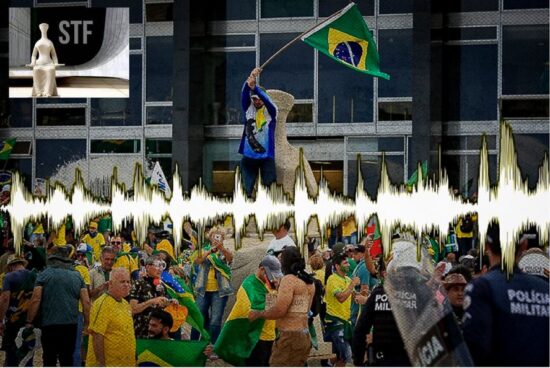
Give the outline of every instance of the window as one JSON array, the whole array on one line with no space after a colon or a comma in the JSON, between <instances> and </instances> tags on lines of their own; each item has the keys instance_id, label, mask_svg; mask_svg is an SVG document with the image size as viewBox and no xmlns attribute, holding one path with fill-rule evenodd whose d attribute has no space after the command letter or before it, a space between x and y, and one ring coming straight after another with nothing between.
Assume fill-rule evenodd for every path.
<instances>
[{"instance_id":1,"label":"window","mask_svg":"<svg viewBox=\"0 0 550 368\"><path fill-rule=\"evenodd\" d=\"M498 52L497 45L466 45L456 46L444 46L444 64L448 69L444 74L446 80L443 87L444 95L443 107L444 119L452 121L463 120L495 120L497 116L497 58Z\"/></svg>"},{"instance_id":2,"label":"window","mask_svg":"<svg viewBox=\"0 0 550 368\"><path fill-rule=\"evenodd\" d=\"M372 198L376 198L380 179L380 173L382 161L382 156L376 155L363 155L361 158L361 170L364 183L364 188L369 196ZM404 156L400 155L386 155L385 158L386 165L391 183L395 185L402 184L403 182L404 164ZM348 196L353 198L355 196L358 176L357 175L357 155L352 160L352 155L348 155Z\"/></svg>"},{"instance_id":3,"label":"window","mask_svg":"<svg viewBox=\"0 0 550 368\"><path fill-rule=\"evenodd\" d=\"M36 108L37 119L36 120L37 126L85 126L85 108Z\"/></svg>"},{"instance_id":4,"label":"window","mask_svg":"<svg viewBox=\"0 0 550 368\"><path fill-rule=\"evenodd\" d=\"M356 154L356 153L379 152L404 152L404 141L402 137L382 137L378 138L368 137L349 137L347 145L347 152Z\"/></svg>"},{"instance_id":5,"label":"window","mask_svg":"<svg viewBox=\"0 0 550 368\"><path fill-rule=\"evenodd\" d=\"M261 18L294 17L313 17L313 0L261 0Z\"/></svg>"},{"instance_id":6,"label":"window","mask_svg":"<svg viewBox=\"0 0 550 368\"><path fill-rule=\"evenodd\" d=\"M548 98L530 99L506 99L503 99L501 104L502 110L501 114L503 118L535 118L544 119L550 117Z\"/></svg>"},{"instance_id":7,"label":"window","mask_svg":"<svg viewBox=\"0 0 550 368\"><path fill-rule=\"evenodd\" d=\"M449 186L459 194L465 197L470 197L478 191L479 165L479 154L444 154L442 156L442 164L446 172L449 179ZM489 178L492 185L496 184L497 162L497 155L493 154L489 154Z\"/></svg>"},{"instance_id":8,"label":"window","mask_svg":"<svg viewBox=\"0 0 550 368\"><path fill-rule=\"evenodd\" d=\"M146 18L147 22L154 22L173 21L173 3L156 3L154 4L146 4Z\"/></svg>"},{"instance_id":9,"label":"window","mask_svg":"<svg viewBox=\"0 0 550 368\"><path fill-rule=\"evenodd\" d=\"M91 140L91 153L107 153L111 154L130 153L139 153L141 150L141 141L138 139L129 140L113 139L108 140Z\"/></svg>"},{"instance_id":10,"label":"window","mask_svg":"<svg viewBox=\"0 0 550 368\"><path fill-rule=\"evenodd\" d=\"M344 66L328 57L319 53L318 64L319 62L319 84L318 115L319 123L338 123L373 122L373 80L372 76L360 73Z\"/></svg>"},{"instance_id":11,"label":"window","mask_svg":"<svg viewBox=\"0 0 550 368\"><path fill-rule=\"evenodd\" d=\"M319 184L321 179L321 174L326 182L331 193L335 192L339 194L343 193L343 161L310 161L310 164L312 171L317 183Z\"/></svg>"},{"instance_id":12,"label":"window","mask_svg":"<svg viewBox=\"0 0 550 368\"><path fill-rule=\"evenodd\" d=\"M241 20L256 19L256 0L241 0L237 1L231 0L219 0L215 2L215 6L210 7L211 15L213 19L211 20Z\"/></svg>"},{"instance_id":13,"label":"window","mask_svg":"<svg viewBox=\"0 0 550 368\"><path fill-rule=\"evenodd\" d=\"M483 1L475 0L454 0L442 2L436 1L433 6L437 7L442 6L446 12L470 12L493 11L498 11L498 6L499 0L481 0Z\"/></svg>"},{"instance_id":14,"label":"window","mask_svg":"<svg viewBox=\"0 0 550 368\"><path fill-rule=\"evenodd\" d=\"M390 81L378 78L378 92L380 97L397 97L412 96L412 91L411 87L412 81L412 29L402 29L398 30L380 30L377 43L379 48L380 62L380 67L382 71L388 73L391 77Z\"/></svg>"},{"instance_id":15,"label":"window","mask_svg":"<svg viewBox=\"0 0 550 368\"><path fill-rule=\"evenodd\" d=\"M413 0L380 0L380 8L379 10L380 14L392 14L413 13Z\"/></svg>"},{"instance_id":16,"label":"window","mask_svg":"<svg viewBox=\"0 0 550 368\"><path fill-rule=\"evenodd\" d=\"M13 99L9 99L9 116L7 122L7 127L17 127L15 128L32 127L32 99L15 99L11 98Z\"/></svg>"},{"instance_id":17,"label":"window","mask_svg":"<svg viewBox=\"0 0 550 368\"><path fill-rule=\"evenodd\" d=\"M503 26L502 77L502 93L505 95L520 94L548 94L549 90L549 25L537 25L535 26Z\"/></svg>"},{"instance_id":18,"label":"window","mask_svg":"<svg viewBox=\"0 0 550 368\"><path fill-rule=\"evenodd\" d=\"M283 55L273 60L261 75L261 84L268 89L277 89L282 90L291 94L298 99L302 99L313 98L313 49L301 41L285 51ZM298 35L287 33L280 33L276 34L262 34L260 39L261 61L265 61L287 43Z\"/></svg>"},{"instance_id":19,"label":"window","mask_svg":"<svg viewBox=\"0 0 550 368\"><path fill-rule=\"evenodd\" d=\"M147 109L147 119L146 123L149 125L172 124L172 106L150 106L145 109Z\"/></svg>"},{"instance_id":20,"label":"window","mask_svg":"<svg viewBox=\"0 0 550 368\"><path fill-rule=\"evenodd\" d=\"M151 165L158 161L168 181L172 179L173 174L172 161L172 141L169 139L147 139L145 144L146 146L146 155L147 159ZM182 171L180 167L180 175Z\"/></svg>"},{"instance_id":21,"label":"window","mask_svg":"<svg viewBox=\"0 0 550 368\"><path fill-rule=\"evenodd\" d=\"M235 175L235 170L239 163L235 161L213 161L212 180L212 188L211 193L220 195L221 194L231 195L234 191Z\"/></svg>"},{"instance_id":22,"label":"window","mask_svg":"<svg viewBox=\"0 0 550 368\"><path fill-rule=\"evenodd\" d=\"M76 139L38 139L36 142L36 177L45 179L52 178L60 181L65 184L70 183L74 180L75 168L79 167L83 168L86 164L86 140Z\"/></svg>"},{"instance_id":23,"label":"window","mask_svg":"<svg viewBox=\"0 0 550 368\"><path fill-rule=\"evenodd\" d=\"M244 82L249 75L251 66L255 65L255 52L214 52L209 54L209 61L207 64L207 74L213 76L213 81L209 85L214 89L213 94L208 94L214 98L208 103L206 121L206 125L227 124L240 124L242 115L241 100L241 93Z\"/></svg>"},{"instance_id":24,"label":"window","mask_svg":"<svg viewBox=\"0 0 550 368\"><path fill-rule=\"evenodd\" d=\"M129 98L121 99L112 98L108 99L103 98L91 100L91 126L138 126L142 124L141 77L142 55L130 55L130 94Z\"/></svg>"},{"instance_id":25,"label":"window","mask_svg":"<svg viewBox=\"0 0 550 368\"><path fill-rule=\"evenodd\" d=\"M528 179L528 185L530 189L535 189L537 183L539 179L539 168L542 163L546 151L547 155L549 151L549 134L514 134L515 146L517 154L518 164L521 170L523 180Z\"/></svg>"},{"instance_id":26,"label":"window","mask_svg":"<svg viewBox=\"0 0 550 368\"><path fill-rule=\"evenodd\" d=\"M255 35L249 34L245 34L241 35L232 35L216 36L212 36L210 39L212 43L212 47L255 47Z\"/></svg>"},{"instance_id":27,"label":"window","mask_svg":"<svg viewBox=\"0 0 550 368\"><path fill-rule=\"evenodd\" d=\"M412 102L405 102L379 102L378 107L378 121L408 121L412 120Z\"/></svg>"},{"instance_id":28,"label":"window","mask_svg":"<svg viewBox=\"0 0 550 368\"><path fill-rule=\"evenodd\" d=\"M147 156L151 155L160 154L166 154L171 155L172 151L172 141L169 139L146 139L146 152Z\"/></svg>"},{"instance_id":29,"label":"window","mask_svg":"<svg viewBox=\"0 0 550 368\"><path fill-rule=\"evenodd\" d=\"M32 151L32 143L29 141L16 141L16 142L11 152L10 156L11 158L11 155L27 155L27 156L31 155Z\"/></svg>"},{"instance_id":30,"label":"window","mask_svg":"<svg viewBox=\"0 0 550 368\"><path fill-rule=\"evenodd\" d=\"M349 4L349 0L319 0L319 17L328 17L347 6ZM360 0L355 2L361 14L364 16L374 15L374 0Z\"/></svg>"},{"instance_id":31,"label":"window","mask_svg":"<svg viewBox=\"0 0 550 368\"><path fill-rule=\"evenodd\" d=\"M504 0L503 7L505 9L548 9L549 5L548 0Z\"/></svg>"},{"instance_id":32,"label":"window","mask_svg":"<svg viewBox=\"0 0 550 368\"><path fill-rule=\"evenodd\" d=\"M141 50L142 48L142 39L137 37L132 37L134 38L130 38L130 50Z\"/></svg>"},{"instance_id":33,"label":"window","mask_svg":"<svg viewBox=\"0 0 550 368\"><path fill-rule=\"evenodd\" d=\"M147 101L169 101L172 99L173 71L173 41L171 36L158 36L153 37L147 37L147 60L146 65Z\"/></svg>"},{"instance_id":34,"label":"window","mask_svg":"<svg viewBox=\"0 0 550 368\"><path fill-rule=\"evenodd\" d=\"M446 151L455 150L480 150L482 146L482 136L451 136L445 135L442 139L442 146ZM487 146L488 150L493 150L497 149L496 136L486 136Z\"/></svg>"},{"instance_id":35,"label":"window","mask_svg":"<svg viewBox=\"0 0 550 368\"><path fill-rule=\"evenodd\" d=\"M288 115L287 120L285 120L289 123L300 122L313 122L313 107L312 103L295 103Z\"/></svg>"}]
</instances>

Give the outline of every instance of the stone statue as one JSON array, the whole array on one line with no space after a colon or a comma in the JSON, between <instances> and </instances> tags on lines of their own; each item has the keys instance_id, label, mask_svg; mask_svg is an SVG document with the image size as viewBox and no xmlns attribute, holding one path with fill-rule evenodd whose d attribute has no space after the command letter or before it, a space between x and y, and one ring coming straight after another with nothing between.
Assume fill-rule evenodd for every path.
<instances>
[{"instance_id":1,"label":"stone statue","mask_svg":"<svg viewBox=\"0 0 550 368\"><path fill-rule=\"evenodd\" d=\"M47 32L49 27L47 23L42 23L38 26L41 32L41 37L35 44L32 55L30 64L26 65L33 68L33 82L32 97L45 97L58 96L55 75L55 70L56 66L62 66L65 64L59 64L57 56L53 42L47 38Z\"/></svg>"},{"instance_id":2,"label":"stone statue","mask_svg":"<svg viewBox=\"0 0 550 368\"><path fill-rule=\"evenodd\" d=\"M286 127L286 120L288 115L294 104L294 97L288 93L278 90L268 90L267 92L275 104L278 108L276 129L275 134L275 162L277 177L277 183L282 185L285 193L288 193L292 197L294 193L294 187L296 175L296 170L300 163L300 152L298 148L292 146L287 140ZM316 196L318 191L318 186L309 163L304 156L303 161L307 189L310 196Z\"/></svg>"}]
</instances>

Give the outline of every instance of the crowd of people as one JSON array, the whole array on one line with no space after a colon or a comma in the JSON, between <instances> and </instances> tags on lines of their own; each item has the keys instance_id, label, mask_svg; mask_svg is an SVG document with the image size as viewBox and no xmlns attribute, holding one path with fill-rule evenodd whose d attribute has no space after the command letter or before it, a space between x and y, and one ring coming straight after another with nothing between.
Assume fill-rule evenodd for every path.
<instances>
[{"instance_id":1,"label":"crowd of people","mask_svg":"<svg viewBox=\"0 0 550 368\"><path fill-rule=\"evenodd\" d=\"M319 239L309 237L303 254L289 234L291 224L288 220L272 232L274 236L256 270L239 285L232 283L233 252L225 246L225 229L219 225L206 230L203 244L198 244L198 235L189 222L184 225L184 241L175 247L169 231L152 227L144 244L138 244L131 226L113 234L108 216L92 220L84 234L76 234L69 221L51 232L46 223L34 222L27 228L21 253L16 254L12 239L4 234L3 253L0 257L0 272L3 278L0 300L0 330L6 366L33 366L36 343L41 340L43 366L133 366L137 364L136 344L142 339L181 341L205 341L204 358L239 366L305 366L319 339L332 344L332 356L320 362L324 366L364 365L393 366L447 364L468 365L549 365L549 312L548 255L539 242L536 231L526 230L517 242L514 272L510 276L503 268L498 226L491 223L483 255L474 241L460 244L466 251L440 244L428 234L419 239L405 232L394 234L389 258L377 247L374 227L367 228L365 237L358 244L356 235L321 249ZM225 309L232 293L236 298L224 320ZM316 336L316 323L321 326L322 336Z\"/></svg>"}]
</instances>

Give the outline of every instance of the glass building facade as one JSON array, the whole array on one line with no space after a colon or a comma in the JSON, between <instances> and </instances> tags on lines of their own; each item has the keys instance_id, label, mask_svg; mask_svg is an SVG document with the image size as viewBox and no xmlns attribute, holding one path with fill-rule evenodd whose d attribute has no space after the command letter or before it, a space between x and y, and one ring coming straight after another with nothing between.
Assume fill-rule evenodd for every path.
<instances>
[{"instance_id":1,"label":"glass building facade","mask_svg":"<svg viewBox=\"0 0 550 368\"><path fill-rule=\"evenodd\" d=\"M445 167L452 186L466 196L476 192L482 136L487 138L492 182L497 178L499 123L504 120L513 127L520 168L532 189L538 179L538 168L549 148L549 1L489 0L426 1L428 14L411 0L357 0L357 4L378 45L381 69L392 76L388 82L343 67L304 43L296 43L267 66L259 82L268 89L281 89L295 96L295 104L288 118L287 133L290 144L302 148L318 180L322 172L335 192L354 196L359 168L368 194L375 195L380 175L381 160L384 154L391 180L397 184L406 182L419 160L428 159L431 173ZM130 99L4 99L0 133L4 137L18 137L16 148L5 167L22 171L30 187L36 178L53 178L62 166L75 161L86 166L90 185L96 169L110 177L112 166L98 164L102 157L115 157L120 166L159 160L168 179L182 146L189 143L190 155L201 164L191 169L214 194L230 194L233 190L233 173L241 157L237 151L242 132L241 87L249 73L289 41L348 4L348 0L225 0L207 3L185 0L186 15L170 0L91 0L85 1L11 0L10 7L60 6L130 6ZM186 94L182 95L176 81L177 69L186 76ZM416 81L427 79L429 92ZM175 32L183 21L185 32ZM178 107L183 98L184 112ZM184 138L178 137L184 125Z\"/></svg>"}]
</instances>

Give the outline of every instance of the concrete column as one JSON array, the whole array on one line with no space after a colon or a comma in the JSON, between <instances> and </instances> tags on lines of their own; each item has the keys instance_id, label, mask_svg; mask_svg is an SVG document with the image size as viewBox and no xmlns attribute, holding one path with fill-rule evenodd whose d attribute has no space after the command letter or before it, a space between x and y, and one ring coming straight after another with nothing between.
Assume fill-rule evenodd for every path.
<instances>
[{"instance_id":1,"label":"concrete column","mask_svg":"<svg viewBox=\"0 0 550 368\"><path fill-rule=\"evenodd\" d=\"M172 144L172 151L173 165L178 164L184 190L189 190L198 183L202 173L203 129L199 119L191 119L190 112L190 0L179 0L174 2L174 46L173 111Z\"/></svg>"}]
</instances>

